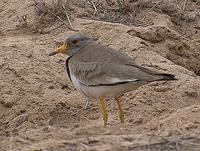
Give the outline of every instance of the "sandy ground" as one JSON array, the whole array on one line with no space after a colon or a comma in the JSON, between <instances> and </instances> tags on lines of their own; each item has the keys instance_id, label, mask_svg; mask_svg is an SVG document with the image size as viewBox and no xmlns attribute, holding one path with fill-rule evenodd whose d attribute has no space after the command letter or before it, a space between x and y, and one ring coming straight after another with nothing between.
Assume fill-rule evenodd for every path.
<instances>
[{"instance_id":1,"label":"sandy ground","mask_svg":"<svg viewBox=\"0 0 200 151\"><path fill-rule=\"evenodd\" d=\"M178 79L177 81L161 82L154 82L139 88L138 90L123 95L121 99L125 110L125 124L121 125L118 118L118 113L117 104L112 100L107 100L109 111L109 124L107 128L104 128L99 106L97 101L90 101L86 109L85 107L87 99L82 96L77 92L68 78L65 69L65 64L66 56L60 55L53 57L48 57L48 53L55 49L66 37L75 33L64 27L45 34L34 33L30 30L25 28L21 28L21 22L16 18L28 14L28 22L29 26L34 27L34 10L32 1L2 0L0 3L0 72L0 151L62 151L66 150L75 151L105 151L112 150L119 151L123 150L127 151L174 150L185 150L189 151L200 150L200 76L200 62L200 50L199 31L200 23L196 22L191 23L181 22L181 28L174 24L169 15L164 14L151 10L144 10L140 13L147 16L152 20L153 24L145 27L128 26L117 23L112 23L79 18L75 17L73 21L74 27L82 33L94 38L100 43L126 53L134 59L139 64L150 69L162 72L174 74ZM184 35L183 30L187 31ZM199 3L196 8L199 9Z\"/></svg>"}]
</instances>

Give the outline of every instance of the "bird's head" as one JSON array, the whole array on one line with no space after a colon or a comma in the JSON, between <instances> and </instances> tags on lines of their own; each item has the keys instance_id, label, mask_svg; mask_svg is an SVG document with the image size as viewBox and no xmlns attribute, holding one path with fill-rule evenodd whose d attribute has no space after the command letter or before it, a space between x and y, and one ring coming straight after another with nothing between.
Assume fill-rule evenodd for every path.
<instances>
[{"instance_id":1,"label":"bird's head","mask_svg":"<svg viewBox=\"0 0 200 151\"><path fill-rule=\"evenodd\" d=\"M65 54L69 56L71 56L82 48L90 43L94 42L92 41L94 40L86 36L80 34L76 34L74 35L69 37L64 41L63 45L58 48L53 52L52 52L48 55L50 56L60 53Z\"/></svg>"}]
</instances>

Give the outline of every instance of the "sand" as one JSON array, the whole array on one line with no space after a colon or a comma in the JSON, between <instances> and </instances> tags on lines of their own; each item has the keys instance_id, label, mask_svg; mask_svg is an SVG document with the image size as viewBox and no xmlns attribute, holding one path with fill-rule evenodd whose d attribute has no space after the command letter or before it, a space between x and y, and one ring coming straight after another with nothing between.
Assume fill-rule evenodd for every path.
<instances>
[{"instance_id":1,"label":"sand","mask_svg":"<svg viewBox=\"0 0 200 151\"><path fill-rule=\"evenodd\" d=\"M0 11L0 71L0 151L5 151L9 150L18 151L62 151L66 150L75 151L106 151L111 150L115 151L164 150L200 150L200 78L200 65L199 61L200 57L199 29L200 25L198 21L192 23L188 22L180 21L180 25L176 25L172 20L171 16L166 14L149 9L140 10L141 14L137 16L138 18L144 14L151 19L153 24L146 26L131 26L99 20L85 19L81 18L78 12L73 19L73 26L82 33L94 38L100 43L107 46L127 54L134 59L136 63L156 71L173 74L177 77L178 81L170 81L156 82L143 86L136 90L125 94L121 97L122 103L125 109L125 125L119 123L117 103L113 100L107 100L109 112L109 122L108 127L104 128L98 101L89 101L86 108L87 99L76 91L68 77L65 68L66 55L59 55L49 58L48 53L52 51L67 37L75 33L64 26L57 29L46 34L33 32L36 20L34 6L32 1L2 0L0 3L1 8ZM24 28L17 17L20 17L27 14L27 24ZM190 11L195 9L199 10L199 4L194 2L189 1ZM59 21L52 26L46 26L45 30L50 29L57 25Z\"/></svg>"}]
</instances>

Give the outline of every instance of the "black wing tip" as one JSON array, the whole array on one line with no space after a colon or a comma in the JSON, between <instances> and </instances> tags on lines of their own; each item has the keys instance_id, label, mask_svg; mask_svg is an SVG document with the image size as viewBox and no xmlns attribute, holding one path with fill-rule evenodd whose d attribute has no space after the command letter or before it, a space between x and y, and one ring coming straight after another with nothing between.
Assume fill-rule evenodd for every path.
<instances>
[{"instance_id":1,"label":"black wing tip","mask_svg":"<svg viewBox=\"0 0 200 151\"><path fill-rule=\"evenodd\" d=\"M163 76L164 77L160 80L172 81L170 80L179 80L174 76L176 75L168 74L158 74Z\"/></svg>"}]
</instances>

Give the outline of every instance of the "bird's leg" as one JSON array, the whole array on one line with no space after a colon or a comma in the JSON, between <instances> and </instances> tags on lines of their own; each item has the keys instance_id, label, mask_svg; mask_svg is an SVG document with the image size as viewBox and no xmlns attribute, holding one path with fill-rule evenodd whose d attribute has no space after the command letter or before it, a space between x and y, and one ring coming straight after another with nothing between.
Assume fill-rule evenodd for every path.
<instances>
[{"instance_id":1,"label":"bird's leg","mask_svg":"<svg viewBox=\"0 0 200 151\"><path fill-rule=\"evenodd\" d=\"M121 123L124 123L124 111L120 102L119 97L115 97L115 99L118 105L119 112L119 116Z\"/></svg>"},{"instance_id":2,"label":"bird's leg","mask_svg":"<svg viewBox=\"0 0 200 151\"><path fill-rule=\"evenodd\" d=\"M101 110L103 115L104 125L105 128L107 126L108 118L108 113L105 100L104 101L104 97L101 97L99 98Z\"/></svg>"}]
</instances>

